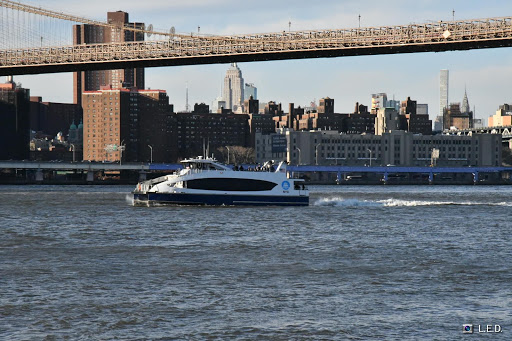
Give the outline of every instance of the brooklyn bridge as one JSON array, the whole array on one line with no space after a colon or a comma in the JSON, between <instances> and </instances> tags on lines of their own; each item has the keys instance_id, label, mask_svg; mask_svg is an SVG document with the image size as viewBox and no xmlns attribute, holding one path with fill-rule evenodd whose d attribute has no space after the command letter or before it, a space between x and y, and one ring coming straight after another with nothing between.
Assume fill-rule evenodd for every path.
<instances>
[{"instance_id":1,"label":"brooklyn bridge","mask_svg":"<svg viewBox=\"0 0 512 341\"><path fill-rule=\"evenodd\" d=\"M222 63L293 59L427 52L436 52L505 47L512 46L512 17L490 18L467 20L438 21L419 24L303 31L287 31L268 33L236 35L209 35L196 33L184 34L175 32L174 28L167 31L153 30L152 26L128 27L66 14L7 0L0 0L0 26L3 33L0 39L0 76L65 72L92 70ZM143 35L145 39L137 41L101 44L75 44L71 41L70 24L87 24L101 26L120 34L127 32Z\"/></svg>"}]
</instances>

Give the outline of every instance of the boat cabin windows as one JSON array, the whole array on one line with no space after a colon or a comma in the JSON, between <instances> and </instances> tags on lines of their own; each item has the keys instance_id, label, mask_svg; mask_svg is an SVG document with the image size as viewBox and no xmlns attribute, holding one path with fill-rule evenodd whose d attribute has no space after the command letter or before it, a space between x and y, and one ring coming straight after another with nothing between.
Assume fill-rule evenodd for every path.
<instances>
[{"instance_id":1,"label":"boat cabin windows","mask_svg":"<svg viewBox=\"0 0 512 341\"><path fill-rule=\"evenodd\" d=\"M207 178L203 179L199 179L189 180L184 183L185 188L202 190L227 191L231 192L240 191L268 191L273 189L277 184L273 182L261 180L251 179L227 178Z\"/></svg>"},{"instance_id":2,"label":"boat cabin windows","mask_svg":"<svg viewBox=\"0 0 512 341\"><path fill-rule=\"evenodd\" d=\"M210 163L190 162L187 162L182 164L185 169L204 170L224 170L224 169L214 164Z\"/></svg>"},{"instance_id":3,"label":"boat cabin windows","mask_svg":"<svg viewBox=\"0 0 512 341\"><path fill-rule=\"evenodd\" d=\"M303 181L294 181L294 189L297 190L305 190L305 186Z\"/></svg>"}]
</instances>

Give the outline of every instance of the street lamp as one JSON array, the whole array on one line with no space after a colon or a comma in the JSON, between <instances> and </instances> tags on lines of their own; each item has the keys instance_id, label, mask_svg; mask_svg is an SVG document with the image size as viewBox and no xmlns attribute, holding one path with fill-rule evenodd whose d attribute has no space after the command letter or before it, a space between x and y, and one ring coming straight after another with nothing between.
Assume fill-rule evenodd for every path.
<instances>
[{"instance_id":1,"label":"street lamp","mask_svg":"<svg viewBox=\"0 0 512 341\"><path fill-rule=\"evenodd\" d=\"M226 148L228 152L227 157L227 163L229 166L230 162L230 149L227 145Z\"/></svg>"},{"instance_id":2,"label":"street lamp","mask_svg":"<svg viewBox=\"0 0 512 341\"><path fill-rule=\"evenodd\" d=\"M369 167L371 167L372 159L372 150L371 149L367 149L370 153L370 158Z\"/></svg>"},{"instance_id":3,"label":"street lamp","mask_svg":"<svg viewBox=\"0 0 512 341\"><path fill-rule=\"evenodd\" d=\"M152 165L153 159L153 147L150 145L147 146L150 148L150 162Z\"/></svg>"},{"instance_id":4,"label":"street lamp","mask_svg":"<svg viewBox=\"0 0 512 341\"><path fill-rule=\"evenodd\" d=\"M301 163L301 152L300 148L296 147L296 148L298 151L298 157L299 155L298 160L298 165L302 164Z\"/></svg>"},{"instance_id":5,"label":"street lamp","mask_svg":"<svg viewBox=\"0 0 512 341\"><path fill-rule=\"evenodd\" d=\"M124 144L123 146L124 140L125 139L123 139L120 144L120 149L119 147L120 153L120 167L122 164L122 155L124 148Z\"/></svg>"},{"instance_id":6,"label":"street lamp","mask_svg":"<svg viewBox=\"0 0 512 341\"><path fill-rule=\"evenodd\" d=\"M316 165L318 165L318 147L323 143L318 143L315 147L315 152L316 156L315 154L316 160Z\"/></svg>"},{"instance_id":7,"label":"street lamp","mask_svg":"<svg viewBox=\"0 0 512 341\"><path fill-rule=\"evenodd\" d=\"M73 164L75 161L75 146L74 144L70 144L71 148L72 146L73 158Z\"/></svg>"}]
</instances>

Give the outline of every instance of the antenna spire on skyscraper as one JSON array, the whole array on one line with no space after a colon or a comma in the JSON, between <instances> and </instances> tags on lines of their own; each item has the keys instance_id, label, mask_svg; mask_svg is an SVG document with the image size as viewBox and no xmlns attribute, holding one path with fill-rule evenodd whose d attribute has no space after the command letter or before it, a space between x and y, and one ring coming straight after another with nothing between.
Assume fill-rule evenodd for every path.
<instances>
[{"instance_id":1,"label":"antenna spire on skyscraper","mask_svg":"<svg viewBox=\"0 0 512 341\"><path fill-rule=\"evenodd\" d=\"M468 99L466 85L465 86L465 92L461 109L462 114L463 113L468 113L470 111L470 107Z\"/></svg>"},{"instance_id":2,"label":"antenna spire on skyscraper","mask_svg":"<svg viewBox=\"0 0 512 341\"><path fill-rule=\"evenodd\" d=\"M189 110L189 106L188 91L188 82L186 82L186 105L185 110L186 112L190 112Z\"/></svg>"}]
</instances>

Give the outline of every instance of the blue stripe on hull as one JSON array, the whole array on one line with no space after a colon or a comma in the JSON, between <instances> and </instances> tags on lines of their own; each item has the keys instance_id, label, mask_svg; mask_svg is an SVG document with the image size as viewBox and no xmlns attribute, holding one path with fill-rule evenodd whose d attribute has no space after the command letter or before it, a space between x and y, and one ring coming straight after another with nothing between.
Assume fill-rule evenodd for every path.
<instances>
[{"instance_id":1,"label":"blue stripe on hull","mask_svg":"<svg viewBox=\"0 0 512 341\"><path fill-rule=\"evenodd\" d=\"M305 196L261 196L239 195L211 195L199 194L177 193L150 193L146 194L134 194L134 200L137 202L143 202L167 204L186 205L236 205L265 206L305 206L309 205L309 197Z\"/></svg>"}]
</instances>

